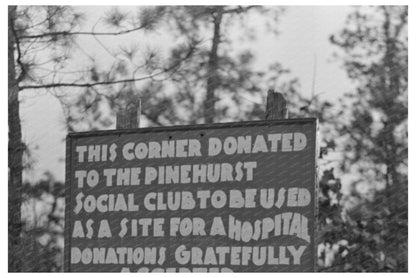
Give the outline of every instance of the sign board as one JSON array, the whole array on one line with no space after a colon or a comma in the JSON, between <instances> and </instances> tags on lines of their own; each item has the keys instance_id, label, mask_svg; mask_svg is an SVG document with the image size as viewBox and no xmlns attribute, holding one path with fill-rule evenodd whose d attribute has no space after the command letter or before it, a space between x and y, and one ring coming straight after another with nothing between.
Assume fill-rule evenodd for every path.
<instances>
[{"instance_id":1,"label":"sign board","mask_svg":"<svg viewBox=\"0 0 416 278\"><path fill-rule=\"evenodd\" d=\"M67 138L65 261L65 270L73 272L230 272L293 272L314 271L315 261L315 219L317 215L316 163L317 153L316 139L317 119L292 119L203 125L104 131L69 134Z\"/></svg>"}]
</instances>

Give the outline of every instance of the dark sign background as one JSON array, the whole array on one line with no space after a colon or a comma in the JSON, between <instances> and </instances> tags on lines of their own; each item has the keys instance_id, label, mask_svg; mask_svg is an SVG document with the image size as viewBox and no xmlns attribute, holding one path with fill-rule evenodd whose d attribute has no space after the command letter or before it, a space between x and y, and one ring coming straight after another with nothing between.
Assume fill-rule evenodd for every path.
<instances>
[{"instance_id":1,"label":"dark sign background","mask_svg":"<svg viewBox=\"0 0 416 278\"><path fill-rule=\"evenodd\" d=\"M67 138L66 199L65 260L66 271L99 272L119 272L122 267L129 267L133 273L142 267L147 267L151 270L155 268L183 267L191 269L197 267L226 267L236 272L291 272L314 271L315 261L315 219L317 215L316 202L316 160L317 154L316 137L317 123L316 119L294 119L191 126L184 126L76 133L69 134ZM212 208L209 201L207 209L201 209L169 211L147 211L143 206L143 197L150 192L189 191L196 195L197 190L222 190L226 193L233 189L243 190L247 188L275 188L277 192L282 187L303 187L308 189L312 197L311 203L305 207L286 207L266 209L261 207L236 209L224 208L220 209ZM254 181L206 183L194 184L180 184L125 186L106 187L102 171L106 168L122 168L170 165L209 163L229 163L234 164L240 161L257 161L257 167L254 171ZM189 251L191 247L242 246L276 246L275 256L278 257L278 246L298 245L308 245L302 256L300 265L269 265L257 266L253 264L235 266L228 263L220 266L192 265L179 265L175 260L174 254L177 247L184 244ZM222 216L226 232L228 228L228 216L231 215L240 220L253 222L285 212L298 212L308 218L308 231L311 238L310 244L294 236L272 236L268 239L248 242L236 241L224 236L208 236L213 217ZM303 132L307 138L307 147L301 151L227 155L223 153L212 157L207 156L208 138L213 137L224 139L228 136L238 136L251 135L254 144L255 136L261 134L267 138L268 133L289 133L292 132ZM82 249L88 247L167 247L166 260L162 266L154 265L88 264L70 264L70 247L78 247ZM149 159L126 161L121 154L121 146L128 142L141 142L171 140L178 139L198 139L201 143L202 157ZM74 214L75 196L81 191L86 195L114 194L121 193L126 194L133 193L140 206L139 212L97 212L87 213L83 210L78 214ZM165 218L165 237L132 237L127 235L123 238L119 238L120 222L124 217L129 219L150 218ZM207 236L169 237L169 221L170 217L200 217L205 219ZM117 143L117 157L115 161L78 163L75 147L81 145L95 145ZM95 231L101 219L108 219L112 230L112 238L98 239L96 234L91 238L71 238L75 219L85 223L87 219L93 219ZM100 181L93 189L84 184L84 188L77 188L76 170L91 170L96 169L100 174ZM260 198L256 195L256 202Z\"/></svg>"}]
</instances>

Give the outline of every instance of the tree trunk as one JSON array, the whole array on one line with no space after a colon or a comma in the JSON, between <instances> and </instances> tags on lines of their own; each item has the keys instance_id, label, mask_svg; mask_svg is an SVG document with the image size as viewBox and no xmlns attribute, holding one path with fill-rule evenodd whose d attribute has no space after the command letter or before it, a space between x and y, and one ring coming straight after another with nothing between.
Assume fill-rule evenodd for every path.
<instances>
[{"instance_id":1,"label":"tree trunk","mask_svg":"<svg viewBox=\"0 0 416 278\"><path fill-rule=\"evenodd\" d=\"M16 14L16 6L8 6L9 15L8 38L8 107L9 111L8 118L9 131L8 154L9 179L8 184L8 225L9 249L8 260L9 272L20 272L22 265L20 251L20 237L22 226L21 222L22 172L22 159L24 148L22 141L19 108L19 92L18 83L16 78L14 48L15 43L14 32L14 21Z\"/></svg>"},{"instance_id":2,"label":"tree trunk","mask_svg":"<svg viewBox=\"0 0 416 278\"><path fill-rule=\"evenodd\" d=\"M213 16L214 29L212 41L212 45L209 57L207 74L208 72L207 82L207 86L206 95L204 103L204 115L205 123L210 124L214 122L215 112L215 91L218 86L218 78L217 74L218 64L218 47L220 43L220 39L221 33L220 29L222 21L223 11L223 7L218 7L216 12Z\"/></svg>"},{"instance_id":3,"label":"tree trunk","mask_svg":"<svg viewBox=\"0 0 416 278\"><path fill-rule=\"evenodd\" d=\"M397 159L396 155L398 151L395 136L395 128L401 124L404 118L398 117L395 112L396 110L394 103L396 99L400 96L400 77L397 71L397 63L394 59L398 52L395 43L397 41L397 37L391 31L391 19L389 11L386 7L383 7L384 15L384 25L383 23L384 38L386 47L383 61L384 67L384 95L385 103L383 106L383 112L387 115L388 119L384 129L386 145L387 146L386 150L387 154L386 158L387 174L386 172L387 180L386 188L387 187L389 202L393 212L396 213L399 207L403 205L400 201L400 195L396 192L403 192L404 188L400 188L402 187L397 170L397 168L400 163Z\"/></svg>"}]
</instances>

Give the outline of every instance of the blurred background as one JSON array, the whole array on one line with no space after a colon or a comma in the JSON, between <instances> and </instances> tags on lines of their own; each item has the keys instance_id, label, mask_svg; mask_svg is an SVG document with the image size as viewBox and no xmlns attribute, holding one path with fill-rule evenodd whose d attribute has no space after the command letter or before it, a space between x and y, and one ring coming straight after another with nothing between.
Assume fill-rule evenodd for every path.
<instances>
[{"instance_id":1,"label":"blurred background","mask_svg":"<svg viewBox=\"0 0 416 278\"><path fill-rule=\"evenodd\" d=\"M407 6L146 6L8 6L8 73L9 173L8 201L9 271L63 271L63 258L65 155L65 137L68 132L115 129L117 113L125 104L142 99L141 127L197 124L257 120L264 119L267 92L270 88L285 95L291 118L316 117L320 120L318 270L323 272L408 271L408 13Z\"/></svg>"}]
</instances>

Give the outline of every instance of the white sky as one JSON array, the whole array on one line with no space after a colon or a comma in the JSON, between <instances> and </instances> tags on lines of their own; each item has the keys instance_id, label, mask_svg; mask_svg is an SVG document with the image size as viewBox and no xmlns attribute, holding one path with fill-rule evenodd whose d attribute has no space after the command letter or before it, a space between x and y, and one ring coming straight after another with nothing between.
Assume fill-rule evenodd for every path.
<instances>
[{"instance_id":1,"label":"white sky","mask_svg":"<svg viewBox=\"0 0 416 278\"><path fill-rule=\"evenodd\" d=\"M333 101L352 88L350 83L341 67L339 62L330 62L332 55L337 48L329 43L329 35L337 32L343 28L347 14L351 11L351 7L341 6L298 6L294 7L288 7L280 23L280 34L277 38L271 34L259 35L252 48L256 55L256 67L265 69L270 62L278 61L285 67L292 71L292 76L300 78L301 90L306 96L310 94L312 85L312 76L315 54L317 67L315 89L315 93L323 93L320 97ZM33 153L36 160L35 170L25 177L30 180L38 179L43 172L47 170L51 171L57 179L63 181L65 172L63 160L65 153L65 146L64 139L66 135L66 131L63 125L63 119L62 110L58 101L51 96L44 93L24 91L22 95L25 95L21 110L23 137L32 149L38 147ZM88 19L86 26L90 26L96 22L98 18L109 7L83 7ZM79 43L87 52L99 59L104 51L95 44L87 39L82 39ZM127 36L124 40L128 41Z\"/></svg>"}]
</instances>

